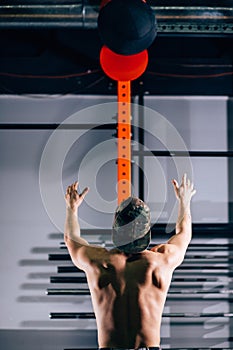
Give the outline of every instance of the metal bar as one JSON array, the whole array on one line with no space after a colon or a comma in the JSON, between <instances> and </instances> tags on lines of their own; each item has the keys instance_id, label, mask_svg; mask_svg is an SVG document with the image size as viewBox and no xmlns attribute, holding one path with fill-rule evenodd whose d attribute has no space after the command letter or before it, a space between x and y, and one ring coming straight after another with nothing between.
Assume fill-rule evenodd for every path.
<instances>
[{"instance_id":1,"label":"metal bar","mask_svg":"<svg viewBox=\"0 0 233 350\"><path fill-rule=\"evenodd\" d=\"M195 275L200 276L200 274L208 278L209 277L216 276L220 277L224 276L229 277L233 277L233 268L230 269L232 270L227 270L229 269L225 267L223 268L224 270L223 271L218 268L212 267L214 268L209 267L208 269L206 268L204 269L201 267L193 269L194 268L190 266L190 268L185 270L181 267L178 269L176 269L173 276L183 276L190 275L194 277ZM84 273L82 270L80 270L74 266L58 266L57 269L57 273ZM207 273L206 269L207 270L209 271Z\"/></svg>"},{"instance_id":2,"label":"metal bar","mask_svg":"<svg viewBox=\"0 0 233 350\"><path fill-rule=\"evenodd\" d=\"M196 238L200 233L200 238L212 238L210 239L217 238L232 238L233 227L233 223L220 223L222 224L214 223L209 223L205 224L201 223L194 223L192 227L193 233L193 237ZM161 239L166 238L164 239L169 239L170 235L166 234L165 231L167 224L165 223L159 223L153 224L152 222L151 232L152 230L152 240L159 237ZM99 235L101 240L105 241L108 236L111 240L111 228L107 229L82 229L82 235L84 236L90 234L94 232L96 236ZM63 233L52 233L48 236L52 239L63 239ZM175 233L172 232L171 235Z\"/></svg>"},{"instance_id":3,"label":"metal bar","mask_svg":"<svg viewBox=\"0 0 233 350\"><path fill-rule=\"evenodd\" d=\"M232 179L233 171L233 160L230 158L228 158L228 218L229 222L233 222L233 183ZM227 144L228 150L232 149L233 147L233 100L232 96L228 98L227 103ZM232 303L229 303L229 311L233 313L233 307ZM233 325L233 321L231 318L229 324L229 329L232 329ZM233 289L233 283L231 280L228 288ZM228 275L230 275L230 272L228 272ZM233 346L232 342L230 345Z\"/></svg>"},{"instance_id":4,"label":"metal bar","mask_svg":"<svg viewBox=\"0 0 233 350\"><path fill-rule=\"evenodd\" d=\"M206 242L202 243L190 243L190 244L187 251L188 252L191 250L196 250L201 252L203 249L205 252L209 250L212 251L224 251L231 252L231 247L233 250L233 244L231 243L218 243L220 242L213 243ZM102 241L92 241L89 243L96 245L100 245L100 246L104 245L106 247L111 247L114 245L111 243L106 243L105 245L104 241L100 240ZM60 242L60 249L67 249L66 245L65 247L65 242ZM152 247L159 243L152 241L149 247ZM201 249L201 250L198 249L202 248Z\"/></svg>"},{"instance_id":5,"label":"metal bar","mask_svg":"<svg viewBox=\"0 0 233 350\"><path fill-rule=\"evenodd\" d=\"M228 159L228 214L229 222L233 221L233 183L232 179L233 171L233 163L232 159ZM227 102L227 135L228 149L233 149L233 98L229 98Z\"/></svg>"},{"instance_id":6,"label":"metal bar","mask_svg":"<svg viewBox=\"0 0 233 350\"><path fill-rule=\"evenodd\" d=\"M206 0L203 6L203 0L193 0L191 5L189 0L149 0L150 6L179 8L179 7L191 9L189 8L199 8L197 7L205 8L209 8L213 9L214 8L223 7L228 9L233 7L233 0L221 0L221 7L219 4L219 0ZM0 4L10 6L16 5L14 6L31 5L45 5L43 6L50 5L66 5L70 6L75 5L82 4L84 0L25 0L20 0L20 5L18 0L2 0ZM91 3L94 8L99 8L100 4L99 0L92 0L88 2Z\"/></svg>"},{"instance_id":7,"label":"metal bar","mask_svg":"<svg viewBox=\"0 0 233 350\"><path fill-rule=\"evenodd\" d=\"M49 254L48 259L50 261L64 261L69 260L67 261L71 260L70 255L68 254Z\"/></svg>"},{"instance_id":8,"label":"metal bar","mask_svg":"<svg viewBox=\"0 0 233 350\"><path fill-rule=\"evenodd\" d=\"M187 286L189 285L188 282L192 283L199 282L220 283L225 284L223 283L228 283L233 280L233 279L229 277L224 279L215 278L211 277L207 278L194 278L196 277L190 278L179 278L177 277L172 279L173 283L181 282L185 282ZM73 277L74 276L70 277L65 276L63 277L57 276L54 276L50 277L50 282L53 283L86 283L87 281L86 277L83 276ZM204 285L200 284L200 288L201 287ZM181 285L184 286L184 284ZM197 287L197 285L194 286Z\"/></svg>"},{"instance_id":9,"label":"metal bar","mask_svg":"<svg viewBox=\"0 0 233 350\"><path fill-rule=\"evenodd\" d=\"M79 269L75 266L58 266L57 268L57 272L60 273L66 273L81 272L83 271Z\"/></svg>"},{"instance_id":10,"label":"metal bar","mask_svg":"<svg viewBox=\"0 0 233 350\"><path fill-rule=\"evenodd\" d=\"M50 313L49 317L51 318L49 319L95 319L95 317L94 313L87 313L83 312L77 313L67 313L64 312L60 313Z\"/></svg>"},{"instance_id":11,"label":"metal bar","mask_svg":"<svg viewBox=\"0 0 233 350\"><path fill-rule=\"evenodd\" d=\"M233 256L215 256L217 257L210 256L212 257L207 256L203 257L193 256L186 256L184 262L192 262L193 259L195 263L199 263L203 262L207 264L225 263L230 262L233 260ZM70 255L68 254L49 254L49 260L52 261L60 261L71 260Z\"/></svg>"},{"instance_id":12,"label":"metal bar","mask_svg":"<svg viewBox=\"0 0 233 350\"><path fill-rule=\"evenodd\" d=\"M154 156L165 157L211 157L233 157L233 151L190 151L186 152L180 151L159 151L153 150L149 151L145 150L146 151L139 151L135 150L133 151L132 152L133 156L139 156L150 157Z\"/></svg>"},{"instance_id":13,"label":"metal bar","mask_svg":"<svg viewBox=\"0 0 233 350\"><path fill-rule=\"evenodd\" d=\"M4 28L23 27L55 27L92 28L97 28L97 20L99 9L99 3L90 5L81 1L74 2L70 0L68 3L55 1L43 1L30 3L28 1L18 4L14 1L8 2L1 1L0 14L0 26ZM163 3L158 4L155 2L150 4L155 13L158 24L158 33L168 32L172 33L179 32L194 33L199 32L208 33L214 35L217 33L233 33L232 22L232 3L221 3L221 7L216 1L215 6L211 3L207 6L200 3L196 6L192 6L188 3L183 1L171 6L171 4L164 5Z\"/></svg>"},{"instance_id":14,"label":"metal bar","mask_svg":"<svg viewBox=\"0 0 233 350\"><path fill-rule=\"evenodd\" d=\"M206 255L202 257L206 257L207 255L205 254L211 254L210 256L214 257L214 255L212 254L210 253L221 252L225 252L231 255L232 253L233 255L233 251L232 249L228 249L228 247L220 247L222 246L216 247L206 247L205 246L198 248L192 247L188 248L187 253L186 251L186 256L189 257L193 254L197 254L200 258L200 254L206 253L204 254ZM98 245L105 248L110 250L115 247L112 245L114 244L105 244L97 242L93 243L94 242L89 242L89 243L94 245ZM55 253L58 249L61 251L68 251L67 247L65 246L61 246L58 248L53 248ZM149 244L149 249L150 249L158 244L151 244L150 246ZM52 252L51 249L47 248L47 252L50 253ZM225 257L225 254L224 256L221 257Z\"/></svg>"},{"instance_id":15,"label":"metal bar","mask_svg":"<svg viewBox=\"0 0 233 350\"><path fill-rule=\"evenodd\" d=\"M140 88L140 92L138 97L139 103L139 108L138 119L139 117L138 123L140 127L139 128L138 133L139 153L139 157L138 162L139 160L138 175L138 182L139 190L138 188L139 195L139 199L140 197L143 201L144 199L144 158L143 154L140 153L144 151L144 109L142 108L144 105L144 97L143 84L141 81ZM132 154L134 155L134 153L132 150Z\"/></svg>"},{"instance_id":16,"label":"metal bar","mask_svg":"<svg viewBox=\"0 0 233 350\"><path fill-rule=\"evenodd\" d=\"M225 290L225 293L214 290L203 291L203 290L189 292L191 291L183 290L172 290L174 291L169 290L167 298L167 300L192 300L196 299L200 300L204 299L204 301L210 300L233 301L232 292L233 291L229 291ZM80 295L89 295L91 291L87 290L85 291L81 289L67 288L59 288L61 289L55 288L57 289L48 288L47 290L47 294L50 295L64 296L65 295L69 296Z\"/></svg>"},{"instance_id":17,"label":"metal bar","mask_svg":"<svg viewBox=\"0 0 233 350\"><path fill-rule=\"evenodd\" d=\"M82 289L76 290L75 289L73 293L72 294L72 290L68 289L69 290L63 289L58 289L48 288L46 292L47 295L83 295L90 295L90 291L89 289L85 289L81 290Z\"/></svg>"},{"instance_id":18,"label":"metal bar","mask_svg":"<svg viewBox=\"0 0 233 350\"><path fill-rule=\"evenodd\" d=\"M3 123L5 124L0 124L0 130L54 130L58 128L62 130L90 130L88 129L97 130L115 130L116 128L116 124L110 123L112 124L70 124L48 123L43 123L39 124L25 123L20 124L10 123Z\"/></svg>"},{"instance_id":19,"label":"metal bar","mask_svg":"<svg viewBox=\"0 0 233 350\"><path fill-rule=\"evenodd\" d=\"M164 318L215 318L219 317L224 318L229 318L233 317L233 313L182 313L171 313L165 314L165 313L161 316ZM79 312L53 312L48 316L52 319L93 319L95 318L95 314L90 312L91 313Z\"/></svg>"},{"instance_id":20,"label":"metal bar","mask_svg":"<svg viewBox=\"0 0 233 350\"><path fill-rule=\"evenodd\" d=\"M214 270L212 269L226 270L233 271L233 266L222 266L222 264L218 265L214 264L214 267L212 262L210 265L209 265L201 263L199 264L192 264L182 263L181 267L179 267L179 270L194 269L198 268L202 270L208 270L206 269Z\"/></svg>"},{"instance_id":21,"label":"metal bar","mask_svg":"<svg viewBox=\"0 0 233 350\"><path fill-rule=\"evenodd\" d=\"M118 81L118 130L117 134L118 156L117 163L118 183L118 187L117 191L118 195L118 204L119 204L131 195L131 81Z\"/></svg>"},{"instance_id":22,"label":"metal bar","mask_svg":"<svg viewBox=\"0 0 233 350\"><path fill-rule=\"evenodd\" d=\"M87 278L83 276L75 277L63 277L57 276L53 276L51 277L50 278L50 283L87 283Z\"/></svg>"}]
</instances>

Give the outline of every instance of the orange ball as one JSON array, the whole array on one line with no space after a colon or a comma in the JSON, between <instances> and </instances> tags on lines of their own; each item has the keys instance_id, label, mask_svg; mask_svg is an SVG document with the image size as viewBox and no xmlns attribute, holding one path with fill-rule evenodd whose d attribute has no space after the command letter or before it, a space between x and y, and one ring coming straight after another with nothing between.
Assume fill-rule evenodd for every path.
<instances>
[{"instance_id":1,"label":"orange ball","mask_svg":"<svg viewBox=\"0 0 233 350\"><path fill-rule=\"evenodd\" d=\"M137 79L140 75L142 75L146 68L148 63L148 50L143 50L142 52L132 55L123 55L117 54L109 49L107 46L103 46L100 53L100 63L102 68L106 75L108 75L111 79L119 81L126 81L133 80Z\"/></svg>"}]
</instances>

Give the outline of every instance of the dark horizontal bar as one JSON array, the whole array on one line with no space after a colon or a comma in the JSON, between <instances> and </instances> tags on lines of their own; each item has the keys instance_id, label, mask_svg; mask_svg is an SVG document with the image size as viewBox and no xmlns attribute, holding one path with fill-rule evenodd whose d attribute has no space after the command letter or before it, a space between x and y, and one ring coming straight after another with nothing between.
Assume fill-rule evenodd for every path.
<instances>
[{"instance_id":1,"label":"dark horizontal bar","mask_svg":"<svg viewBox=\"0 0 233 350\"><path fill-rule=\"evenodd\" d=\"M153 156L168 157L233 157L233 151L186 151L188 152L180 151L159 151L155 150L147 151L149 150L141 151L135 151L135 150L131 152L133 156L140 156L149 157Z\"/></svg>"},{"instance_id":2,"label":"dark horizontal bar","mask_svg":"<svg viewBox=\"0 0 233 350\"><path fill-rule=\"evenodd\" d=\"M209 243L208 242L201 244L191 243L189 246L187 251L197 251L202 252L204 249L205 253L207 251L214 251L212 250L232 252L233 254L233 244L229 243L221 243L221 245L218 243ZM109 248L113 247L113 243L107 243L105 244L103 240L99 241L89 241L90 244L97 245L104 247ZM65 242L60 242L60 247L58 247L62 250L67 250L67 248L65 244ZM150 243L149 248L151 248L158 244L157 242L151 242L151 245ZM232 251L230 250L232 247ZM202 248L201 250L199 249Z\"/></svg>"},{"instance_id":3,"label":"dark horizontal bar","mask_svg":"<svg viewBox=\"0 0 233 350\"><path fill-rule=\"evenodd\" d=\"M176 271L189 270L196 269L200 269L200 272L202 272L204 268L204 270L226 270L230 272L232 272L233 270L233 266L222 266L222 264L216 266L216 263L213 267L212 263L209 265L201 263L199 264L192 264L182 263L182 265L176 269ZM62 270L65 271L65 266ZM66 268L69 268L73 266L70 266ZM70 272L75 272L71 270L70 270ZM61 272L61 270L59 271Z\"/></svg>"},{"instance_id":4,"label":"dark horizontal bar","mask_svg":"<svg viewBox=\"0 0 233 350\"><path fill-rule=\"evenodd\" d=\"M218 264L218 262L225 262L223 261L231 262L233 260L233 256L231 255L216 255L210 254L212 255L206 255L190 254L186 254L186 256L185 260L192 260L194 259L198 261L201 260L214 262L215 260Z\"/></svg>"},{"instance_id":5,"label":"dark horizontal bar","mask_svg":"<svg viewBox=\"0 0 233 350\"><path fill-rule=\"evenodd\" d=\"M70 255L68 254L49 254L48 258L50 262L51 261L65 261L69 260L67 261L71 260Z\"/></svg>"},{"instance_id":6,"label":"dark horizontal bar","mask_svg":"<svg viewBox=\"0 0 233 350\"><path fill-rule=\"evenodd\" d=\"M80 28L97 29L97 19L99 11L99 4L89 4L85 2L70 3L48 2L43 1L43 6L39 3L33 3L27 2L22 5L14 2L10 5L1 1L0 16L0 26L4 28L31 27L47 28L52 27ZM212 4L208 6L203 4L199 6L190 6L190 3L184 2L185 6L181 1L179 6L175 6L162 4L159 6L156 2L150 4L155 13L157 21L157 32L162 33L166 31L173 33L180 32L199 33L206 32L213 35L217 33L227 32L232 33L232 4L224 5L221 1L221 6L218 4L215 8Z\"/></svg>"},{"instance_id":7,"label":"dark horizontal bar","mask_svg":"<svg viewBox=\"0 0 233 350\"><path fill-rule=\"evenodd\" d=\"M96 130L114 130L116 129L116 125L115 123L103 124L68 124L50 123L42 124L44 123L34 124L26 123L22 124L4 123L5 124L0 124L0 130L54 130L58 128L64 130L91 130L89 129Z\"/></svg>"},{"instance_id":8,"label":"dark horizontal bar","mask_svg":"<svg viewBox=\"0 0 233 350\"><path fill-rule=\"evenodd\" d=\"M233 259L233 257L231 256L210 256L212 257L206 256L198 256L195 255L191 256L186 256L185 260L183 261L188 262L192 262L189 260L194 260L199 263L203 261L203 262L207 264L218 263L227 263L232 261ZM70 255L68 254L49 254L49 260L52 261L67 261L71 260Z\"/></svg>"},{"instance_id":9,"label":"dark horizontal bar","mask_svg":"<svg viewBox=\"0 0 233 350\"><path fill-rule=\"evenodd\" d=\"M207 266L209 267L204 269L212 270L209 272L212 272L219 276L220 276L224 275L229 277L233 277L233 267L216 267L216 268L212 266L213 267ZM57 272L60 273L77 273L84 272L74 266L58 266L57 268ZM203 275L203 268L201 267L196 268L194 272L192 265L188 268L190 271L191 272L186 271L187 274L198 274L198 276L201 272ZM180 267L176 269L174 273L176 274L182 272L183 272L182 265ZM223 270L221 269L227 270L226 272L218 271L219 270ZM205 275L208 275L207 271L206 273L205 271Z\"/></svg>"},{"instance_id":10,"label":"dark horizontal bar","mask_svg":"<svg viewBox=\"0 0 233 350\"><path fill-rule=\"evenodd\" d=\"M232 239L233 223L193 223L192 228L194 238L198 237L203 238L228 238ZM174 235L174 230L169 234L166 233L166 229L167 225L166 223L151 223L152 240L156 238L160 237L160 239L168 239L173 233ZM82 235L86 235L95 233L95 235L102 235L103 237L107 236L111 237L112 231L110 227L109 229L82 229ZM63 233L51 233L49 238L56 239L63 239ZM216 243L217 246L220 243ZM208 241L206 244L208 245ZM174 227L175 229L175 224Z\"/></svg>"},{"instance_id":11,"label":"dark horizontal bar","mask_svg":"<svg viewBox=\"0 0 233 350\"><path fill-rule=\"evenodd\" d=\"M165 318L217 318L215 317L229 318L233 317L233 313L183 313L171 313L167 314L163 314L162 317ZM76 312L67 312L69 313L64 312L58 313L60 312L53 312L55 313L50 313L50 318L53 319L94 319L95 317L94 313Z\"/></svg>"},{"instance_id":12,"label":"dark horizontal bar","mask_svg":"<svg viewBox=\"0 0 233 350\"><path fill-rule=\"evenodd\" d=\"M232 292L232 291L227 292L223 293L217 292L216 290L212 291L195 291L191 292L186 290L178 291L174 291L169 290L168 294L168 298L169 300L174 299L187 300L187 297L191 299L191 300L195 299L201 300L204 298L205 301L210 300L220 300L233 301ZM86 289L86 293L84 290L80 289L68 288L56 289L48 288L47 290L47 294L50 295L62 296L67 295L65 296L84 295L90 295L90 291Z\"/></svg>"},{"instance_id":13,"label":"dark horizontal bar","mask_svg":"<svg viewBox=\"0 0 233 350\"><path fill-rule=\"evenodd\" d=\"M228 289L219 289L215 288L207 290L195 290L195 288L192 288L192 291L186 289L180 290L173 288L172 287L169 291L169 294L178 294L187 295L194 294L192 295L201 294L216 294L221 295L228 294L232 294L232 290Z\"/></svg>"},{"instance_id":14,"label":"dark horizontal bar","mask_svg":"<svg viewBox=\"0 0 233 350\"><path fill-rule=\"evenodd\" d=\"M189 9L190 5L193 8L201 6L205 8L210 7L212 8L221 6L222 7L226 7L232 8L233 4L232 0L221 0L221 4L218 0L206 0L203 6L203 0L193 0L191 4L189 0L150 0L150 6L160 6L172 7L176 8L177 7L184 6ZM66 5L70 6L74 5L78 6L78 4L83 4L83 0L26 0L21 0L19 5L45 5L43 6L50 5L60 5L58 6ZM2 0L1 3L3 5L11 5L19 6L18 0ZM90 3L99 10L99 0L91 0Z\"/></svg>"},{"instance_id":15,"label":"dark horizontal bar","mask_svg":"<svg viewBox=\"0 0 233 350\"><path fill-rule=\"evenodd\" d=\"M214 223L193 223L192 228L193 234L193 238L206 238L210 239L217 238L226 238L232 239L233 223L220 223L222 224ZM174 228L172 232L168 234L166 232L167 223L153 223L152 221L151 225L152 241L155 237L156 240L159 236L160 239L169 239L171 235L173 235L175 231L175 223ZM83 235L87 235L95 233L95 235L102 235L101 239L105 239L106 236L111 238L112 231L110 227L109 229L83 229L82 232ZM63 239L63 233L51 233L49 238L56 239ZM227 243L226 246L233 246L233 245ZM218 245L220 243L215 243ZM208 245L208 242L205 243ZM223 246L226 244L222 244Z\"/></svg>"},{"instance_id":16,"label":"dark horizontal bar","mask_svg":"<svg viewBox=\"0 0 233 350\"><path fill-rule=\"evenodd\" d=\"M203 6L203 0L193 0L191 4L189 0L176 0L178 1L170 0L150 0L150 6L156 6L163 7L163 6L176 8L177 7L185 6L184 9L190 9L190 5L193 8L202 6L205 10L207 6L212 8L221 6L227 8L232 8L233 4L232 0L221 0L221 4L218 0L206 0ZM21 0L20 3L16 0L2 0L1 3L3 5L19 6L24 5L45 5L43 6L52 5L57 5L61 6L64 5L69 6L74 5L78 6L78 4L83 4L83 0L25 0ZM90 3L99 10L99 0L91 0Z\"/></svg>"},{"instance_id":17,"label":"dark horizontal bar","mask_svg":"<svg viewBox=\"0 0 233 350\"><path fill-rule=\"evenodd\" d=\"M231 262L233 259L233 255L213 255L215 254L207 255L200 255L205 253L202 251L200 251L200 254L197 254L196 250L194 254L193 254L188 250L186 254L186 259L184 260L188 260L195 259L195 261L202 260L202 259L206 261L207 259L207 262L210 261L212 262L211 258L212 259L218 263L219 262ZM67 254L61 254L57 253L59 254L53 254L55 259L56 259L56 255L60 255L64 256ZM63 257L60 259L58 260L63 260ZM228 252L227 250L224 251ZM153 247L153 246L154 245L150 246ZM94 244L97 245L99 244ZM52 255L51 253L50 255ZM53 260L53 257L52 258Z\"/></svg>"},{"instance_id":18,"label":"dark horizontal bar","mask_svg":"<svg viewBox=\"0 0 233 350\"><path fill-rule=\"evenodd\" d=\"M231 278L229 278L225 281L221 281L216 278L212 277L206 278L200 277L194 278L196 277L190 278L181 278L176 277L171 281L176 282L200 282L209 282L228 283L233 281ZM54 276L50 277L50 282L53 283L85 283L87 282L86 278L81 276L77 277L67 277ZM199 286L202 287L202 285Z\"/></svg>"},{"instance_id":19,"label":"dark horizontal bar","mask_svg":"<svg viewBox=\"0 0 233 350\"><path fill-rule=\"evenodd\" d=\"M53 276L51 277L50 278L50 282L53 283L87 283L87 281L86 277L83 276L79 277L63 277L57 276Z\"/></svg>"},{"instance_id":20,"label":"dark horizontal bar","mask_svg":"<svg viewBox=\"0 0 233 350\"><path fill-rule=\"evenodd\" d=\"M212 242L194 243L191 242L189 245L188 250L196 248L201 248L205 249L212 248L217 250L221 250L229 248L233 248L233 243L223 243L215 242L217 243ZM105 243L104 240L99 240L101 241L90 241L91 244L98 245L102 245ZM64 241L60 242L60 248L66 248L66 245ZM160 243L152 241L149 246L150 247L152 247ZM106 243L106 247L110 247L113 246L113 243Z\"/></svg>"},{"instance_id":21,"label":"dark horizontal bar","mask_svg":"<svg viewBox=\"0 0 233 350\"><path fill-rule=\"evenodd\" d=\"M75 290L73 294L72 291L73 290L67 289L69 290L63 289L58 289L48 288L46 292L47 295L90 295L90 290L88 289L83 289Z\"/></svg>"},{"instance_id":22,"label":"dark horizontal bar","mask_svg":"<svg viewBox=\"0 0 233 350\"><path fill-rule=\"evenodd\" d=\"M213 267L213 265L207 265L202 263L198 264L192 264L182 263L182 265L175 271L180 270L187 270L192 269L199 268L203 270L203 269L216 270L224 270L233 271L233 266L222 266L220 263L220 266L216 266L216 263Z\"/></svg>"},{"instance_id":23,"label":"dark horizontal bar","mask_svg":"<svg viewBox=\"0 0 233 350\"><path fill-rule=\"evenodd\" d=\"M58 266L57 268L57 272L60 273L64 273L83 272L83 271L79 269L75 266Z\"/></svg>"},{"instance_id":24,"label":"dark horizontal bar","mask_svg":"<svg viewBox=\"0 0 233 350\"><path fill-rule=\"evenodd\" d=\"M202 245L198 248L194 247L189 247L186 254L187 255L189 256L193 256L195 254L200 257L202 253L203 254L207 252L212 255L208 255L208 257L215 257L214 253L223 252L232 254L233 253L233 249L228 249L228 246L222 246L216 245L212 247L206 247ZM113 244L103 244L100 242L95 242L89 241L89 244L101 247L105 247L105 248L110 251L113 247L114 248ZM67 247L65 246L61 246L58 248L53 248L51 249L61 254L60 251L68 251ZM150 244L148 249L152 248L159 244L160 243L153 243L155 244ZM226 255L224 255L220 257L229 257ZM48 253L52 251L48 249L47 247ZM187 254L187 253L191 253L189 254Z\"/></svg>"},{"instance_id":25,"label":"dark horizontal bar","mask_svg":"<svg viewBox=\"0 0 233 350\"><path fill-rule=\"evenodd\" d=\"M49 319L95 319L95 317L94 313L87 313L83 312L77 313L68 313L62 312L64 313L50 313L49 317L51 318Z\"/></svg>"}]
</instances>

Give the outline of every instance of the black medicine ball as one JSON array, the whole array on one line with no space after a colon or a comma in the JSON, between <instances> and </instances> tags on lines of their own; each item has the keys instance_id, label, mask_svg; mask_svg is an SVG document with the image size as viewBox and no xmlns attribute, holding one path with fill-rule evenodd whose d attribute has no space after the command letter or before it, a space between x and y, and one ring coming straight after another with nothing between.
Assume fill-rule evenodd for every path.
<instances>
[{"instance_id":1,"label":"black medicine ball","mask_svg":"<svg viewBox=\"0 0 233 350\"><path fill-rule=\"evenodd\" d=\"M155 15L150 6L141 0L111 0L100 10L98 18L98 27L101 39L108 48L118 54L125 55L129 55L136 54L146 49L151 45L155 38L157 33Z\"/></svg>"}]
</instances>

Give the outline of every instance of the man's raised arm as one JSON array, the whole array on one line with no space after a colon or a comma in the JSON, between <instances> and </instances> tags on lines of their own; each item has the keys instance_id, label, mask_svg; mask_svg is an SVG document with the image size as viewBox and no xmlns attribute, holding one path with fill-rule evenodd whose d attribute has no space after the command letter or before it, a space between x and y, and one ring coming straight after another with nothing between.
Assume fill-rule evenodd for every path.
<instances>
[{"instance_id":1,"label":"man's raised arm","mask_svg":"<svg viewBox=\"0 0 233 350\"><path fill-rule=\"evenodd\" d=\"M167 243L174 246L172 261L173 260L175 266L180 265L183 260L185 253L190 242L192 237L192 227L190 206L191 198L197 192L194 189L193 183L188 179L186 174L184 174L180 187L175 179L173 182L174 190L179 203L178 218L176 224L176 234L170 238Z\"/></svg>"},{"instance_id":2,"label":"man's raised arm","mask_svg":"<svg viewBox=\"0 0 233 350\"><path fill-rule=\"evenodd\" d=\"M68 186L65 197L66 205L66 218L65 223L64 238L65 242L70 241L77 245L88 245L87 241L80 237L80 228L78 220L78 208L81 204L86 194L88 193L89 189L85 188L83 192L79 195L77 190L78 186L78 182L76 182L70 186Z\"/></svg>"},{"instance_id":3,"label":"man's raised arm","mask_svg":"<svg viewBox=\"0 0 233 350\"><path fill-rule=\"evenodd\" d=\"M70 186L68 186L65 197L66 205L66 214L64 234L64 240L65 242L73 262L76 266L82 269L85 269L85 266L88 265L88 256L90 253L91 247L87 241L80 237L80 228L78 220L78 208L81 204L86 194L88 193L89 189L85 188L83 192L79 195L77 190L78 188L78 182L76 182Z\"/></svg>"}]
</instances>

